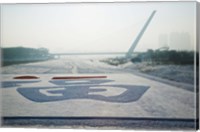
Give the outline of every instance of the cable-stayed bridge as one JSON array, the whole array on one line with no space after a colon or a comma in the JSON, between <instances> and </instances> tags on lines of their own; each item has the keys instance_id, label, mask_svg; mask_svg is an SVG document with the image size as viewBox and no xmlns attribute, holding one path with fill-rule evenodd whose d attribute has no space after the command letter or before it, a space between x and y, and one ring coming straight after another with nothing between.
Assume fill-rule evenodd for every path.
<instances>
[{"instance_id":1,"label":"cable-stayed bridge","mask_svg":"<svg viewBox=\"0 0 200 132\"><path fill-rule=\"evenodd\" d=\"M136 38L133 42L131 46L128 50L127 52L87 52L83 53L85 52L79 53L52 53L51 55L55 56L56 57L60 58L60 56L75 55L123 55L127 58L130 58L134 55L132 54L136 54L138 53L134 52L135 49L139 42L139 41L143 35L149 24L154 16L156 12L156 10L154 10L151 14L142 28L136 37Z\"/></svg>"}]
</instances>

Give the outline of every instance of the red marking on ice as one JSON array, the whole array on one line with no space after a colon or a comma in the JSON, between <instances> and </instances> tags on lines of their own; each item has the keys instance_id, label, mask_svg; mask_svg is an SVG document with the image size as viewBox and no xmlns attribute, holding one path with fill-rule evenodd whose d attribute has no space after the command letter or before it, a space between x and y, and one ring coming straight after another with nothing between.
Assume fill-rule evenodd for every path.
<instances>
[{"instance_id":1,"label":"red marking on ice","mask_svg":"<svg viewBox=\"0 0 200 132\"><path fill-rule=\"evenodd\" d=\"M14 77L14 79L39 79L39 77L35 76L18 76Z\"/></svg>"}]
</instances>

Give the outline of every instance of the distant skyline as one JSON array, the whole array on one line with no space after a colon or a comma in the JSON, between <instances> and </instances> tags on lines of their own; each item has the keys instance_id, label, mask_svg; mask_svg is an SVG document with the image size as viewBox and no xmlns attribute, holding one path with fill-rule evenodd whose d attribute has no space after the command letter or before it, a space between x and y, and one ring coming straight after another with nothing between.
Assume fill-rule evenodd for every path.
<instances>
[{"instance_id":1,"label":"distant skyline","mask_svg":"<svg viewBox=\"0 0 200 132\"><path fill-rule=\"evenodd\" d=\"M138 44L135 51L145 51L148 49L157 49L163 46L164 41L167 41L168 45L171 49L182 50L191 50L195 48L196 26L195 28L196 16L195 12L196 10L196 2L151 2L147 3L94 3L86 4L88 3L76 4L23 4L1 5L1 47L15 47L20 46L37 48L44 47L49 49L51 53L70 52L126 52L129 48L137 35L152 12L154 10L158 10ZM166 36L160 37L164 34L171 38L166 40Z\"/></svg>"}]
</instances>

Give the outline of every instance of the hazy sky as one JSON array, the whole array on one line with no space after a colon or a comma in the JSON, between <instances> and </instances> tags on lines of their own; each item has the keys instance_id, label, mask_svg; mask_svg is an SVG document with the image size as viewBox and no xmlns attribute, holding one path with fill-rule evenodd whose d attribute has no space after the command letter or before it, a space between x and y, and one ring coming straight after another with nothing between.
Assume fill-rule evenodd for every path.
<instances>
[{"instance_id":1,"label":"hazy sky","mask_svg":"<svg viewBox=\"0 0 200 132\"><path fill-rule=\"evenodd\" d=\"M177 49L181 50L190 49L190 50L194 48L195 38L195 29L196 31L195 22L196 18L195 17L195 2L156 2L152 3L112 3L68 4L25 4L1 5L1 47L7 47L20 46L37 48L42 47L48 48L52 52L88 52L127 51L153 10L157 10L155 15L137 46L135 51L144 51L148 49L156 49L162 47L163 45L159 43L166 40L171 49ZM183 45L184 38L186 38L180 34L187 34L187 43ZM167 37L162 41L159 40L164 33ZM176 33L175 40L169 37Z\"/></svg>"}]
</instances>

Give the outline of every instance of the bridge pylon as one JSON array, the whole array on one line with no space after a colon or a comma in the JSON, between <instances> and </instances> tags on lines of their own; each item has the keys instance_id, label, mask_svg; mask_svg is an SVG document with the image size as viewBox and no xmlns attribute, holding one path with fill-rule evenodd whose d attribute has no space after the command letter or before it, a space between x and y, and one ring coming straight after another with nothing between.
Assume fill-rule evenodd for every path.
<instances>
[{"instance_id":1,"label":"bridge pylon","mask_svg":"<svg viewBox=\"0 0 200 132\"><path fill-rule=\"evenodd\" d=\"M138 43L145 31L152 19L156 12L156 10L154 10L151 14L150 16L144 25L143 28L142 28L134 41L126 54L126 58L131 58L132 56L132 54L134 50Z\"/></svg>"}]
</instances>

